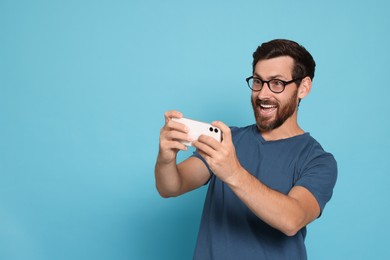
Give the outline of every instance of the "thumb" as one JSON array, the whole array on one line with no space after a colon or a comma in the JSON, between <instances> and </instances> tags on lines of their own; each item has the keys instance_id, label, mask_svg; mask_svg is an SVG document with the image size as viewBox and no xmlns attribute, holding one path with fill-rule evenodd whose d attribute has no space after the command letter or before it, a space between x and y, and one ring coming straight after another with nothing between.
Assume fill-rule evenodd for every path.
<instances>
[{"instance_id":1,"label":"thumb","mask_svg":"<svg viewBox=\"0 0 390 260\"><path fill-rule=\"evenodd\" d=\"M222 139L225 140L231 140L231 133L230 129L227 125L220 121L215 121L211 123L213 124L212 125L220 129L222 133Z\"/></svg>"}]
</instances>

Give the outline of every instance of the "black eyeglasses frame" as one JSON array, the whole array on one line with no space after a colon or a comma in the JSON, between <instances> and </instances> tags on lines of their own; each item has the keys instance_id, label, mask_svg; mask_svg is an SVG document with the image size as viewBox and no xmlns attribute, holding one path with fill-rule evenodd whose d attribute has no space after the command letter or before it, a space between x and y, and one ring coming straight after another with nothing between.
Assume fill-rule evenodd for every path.
<instances>
[{"instance_id":1,"label":"black eyeglasses frame","mask_svg":"<svg viewBox=\"0 0 390 260\"><path fill-rule=\"evenodd\" d=\"M266 83L271 92L276 93L278 94L283 92L285 89L286 85L293 83L300 80L304 79L306 77L302 77L290 80L291 81L286 81L278 79L273 79L266 81L259 78L257 77L251 76L245 79L249 88L253 91L257 92L261 91L264 85L264 83ZM283 85L283 89L280 91L276 91L272 90L269 83L272 81L276 81L274 80L281 82ZM260 81L261 83L261 87L259 90L255 90L251 87L249 81L252 79L256 79Z\"/></svg>"}]
</instances>

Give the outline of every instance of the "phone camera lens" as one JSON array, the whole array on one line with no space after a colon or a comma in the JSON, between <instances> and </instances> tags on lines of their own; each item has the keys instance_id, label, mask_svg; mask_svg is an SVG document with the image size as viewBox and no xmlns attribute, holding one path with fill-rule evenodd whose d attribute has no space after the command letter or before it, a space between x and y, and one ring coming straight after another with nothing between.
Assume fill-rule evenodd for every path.
<instances>
[{"instance_id":1,"label":"phone camera lens","mask_svg":"<svg viewBox=\"0 0 390 260\"><path fill-rule=\"evenodd\" d=\"M218 133L218 129L216 127L214 130L215 133Z\"/></svg>"},{"instance_id":2,"label":"phone camera lens","mask_svg":"<svg viewBox=\"0 0 390 260\"><path fill-rule=\"evenodd\" d=\"M212 126L211 128L210 126L209 131L212 132L213 130Z\"/></svg>"}]
</instances>

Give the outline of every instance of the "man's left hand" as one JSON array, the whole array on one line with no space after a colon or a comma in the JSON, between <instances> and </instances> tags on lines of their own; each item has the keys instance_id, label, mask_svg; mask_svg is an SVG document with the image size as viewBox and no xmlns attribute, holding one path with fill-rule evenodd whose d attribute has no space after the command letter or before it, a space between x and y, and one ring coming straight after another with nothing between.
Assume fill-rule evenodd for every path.
<instances>
[{"instance_id":1,"label":"man's left hand","mask_svg":"<svg viewBox=\"0 0 390 260\"><path fill-rule=\"evenodd\" d=\"M235 175L239 173L239 171L242 167L239 162L236 153L235 148L232 142L232 138L230 128L223 123L219 121L214 121L212 125L219 128L222 132L222 142L217 141L211 137L203 135L201 135L197 141L193 141L193 146L197 148L198 153L205 159L213 173L224 182L228 183L230 179L234 179Z\"/></svg>"}]
</instances>

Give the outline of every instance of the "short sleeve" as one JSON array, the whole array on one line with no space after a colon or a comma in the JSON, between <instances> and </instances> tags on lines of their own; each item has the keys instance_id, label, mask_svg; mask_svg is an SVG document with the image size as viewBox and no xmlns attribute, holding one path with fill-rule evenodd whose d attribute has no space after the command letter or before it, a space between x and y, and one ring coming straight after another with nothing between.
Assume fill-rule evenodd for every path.
<instances>
[{"instance_id":1,"label":"short sleeve","mask_svg":"<svg viewBox=\"0 0 390 260\"><path fill-rule=\"evenodd\" d=\"M323 210L326 204L331 198L333 194L333 190L337 179L337 163L332 154L324 152L321 148L322 151L316 151L310 159L304 164L300 178L296 181L295 186L300 186L304 187L310 191L314 196L319 204L322 213Z\"/></svg>"}]
</instances>

